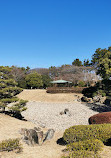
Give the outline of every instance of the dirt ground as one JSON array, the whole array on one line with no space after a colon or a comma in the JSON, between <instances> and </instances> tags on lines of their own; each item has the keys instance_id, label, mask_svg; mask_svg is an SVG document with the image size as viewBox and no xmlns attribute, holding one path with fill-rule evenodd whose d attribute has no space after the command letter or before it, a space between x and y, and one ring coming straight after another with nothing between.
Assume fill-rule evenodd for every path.
<instances>
[{"instance_id":1,"label":"dirt ground","mask_svg":"<svg viewBox=\"0 0 111 158\"><path fill-rule=\"evenodd\" d=\"M82 96L82 94L70 93L62 93L54 94L46 93L46 90L39 89L35 89L33 90L24 90L17 96L21 99L22 99L30 101L34 101L47 102L76 102L77 96L74 95Z\"/></svg>"},{"instance_id":2,"label":"dirt ground","mask_svg":"<svg viewBox=\"0 0 111 158\"><path fill-rule=\"evenodd\" d=\"M23 152L21 153L9 152L1 152L0 154L0 158L60 158L62 154L62 150L66 147L57 144L56 141L60 138L62 137L63 133L61 132L56 132L53 138L53 139L47 141L41 146L35 145L37 146L31 147L33 146L29 146L22 141L21 142L21 143L23 147ZM29 128L33 128L36 126L32 123L27 121L22 121L11 117L3 114L0 114L0 141L11 138L19 138L23 137L19 134L19 130L22 128L26 128L31 129ZM45 132L48 129L44 129Z\"/></svg>"}]
</instances>

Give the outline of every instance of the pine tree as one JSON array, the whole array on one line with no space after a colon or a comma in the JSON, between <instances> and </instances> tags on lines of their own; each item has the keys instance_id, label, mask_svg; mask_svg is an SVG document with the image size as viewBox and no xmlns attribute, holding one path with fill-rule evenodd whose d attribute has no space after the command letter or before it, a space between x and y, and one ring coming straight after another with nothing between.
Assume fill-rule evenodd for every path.
<instances>
[{"instance_id":1,"label":"pine tree","mask_svg":"<svg viewBox=\"0 0 111 158\"><path fill-rule=\"evenodd\" d=\"M12 112L14 114L20 115L20 113L24 110L26 110L25 106L27 101L20 100L15 96L18 94L22 91L22 88L17 87L17 84L13 78L13 76L11 74L11 68L7 66L6 67L0 66L0 109L1 107L2 111L5 111L8 104L14 102L14 104L9 108L8 108L10 112Z\"/></svg>"}]
</instances>

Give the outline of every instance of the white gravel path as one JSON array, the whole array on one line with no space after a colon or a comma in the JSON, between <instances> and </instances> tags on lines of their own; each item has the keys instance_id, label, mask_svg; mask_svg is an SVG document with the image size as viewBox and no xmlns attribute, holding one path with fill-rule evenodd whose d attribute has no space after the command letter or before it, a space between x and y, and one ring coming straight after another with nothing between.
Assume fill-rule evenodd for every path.
<instances>
[{"instance_id":1,"label":"white gravel path","mask_svg":"<svg viewBox=\"0 0 111 158\"><path fill-rule=\"evenodd\" d=\"M99 113L92 110L88 107L83 104L79 103L50 103L36 102L32 101L27 103L27 110L23 112L22 113L23 116L28 120L35 123L38 126L45 126L45 128L52 128L56 130L57 131L61 130L63 131L71 126L76 125L87 125L88 123L88 118L93 115ZM60 115L60 112L65 110L67 108L68 108L71 114L70 116L63 114L65 115Z\"/></svg>"}]
</instances>

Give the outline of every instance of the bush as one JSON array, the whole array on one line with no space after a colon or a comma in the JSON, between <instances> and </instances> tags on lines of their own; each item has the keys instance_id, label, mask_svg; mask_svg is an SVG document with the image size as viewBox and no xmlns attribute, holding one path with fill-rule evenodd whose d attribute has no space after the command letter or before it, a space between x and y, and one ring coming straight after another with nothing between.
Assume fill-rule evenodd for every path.
<instances>
[{"instance_id":1,"label":"bush","mask_svg":"<svg viewBox=\"0 0 111 158\"><path fill-rule=\"evenodd\" d=\"M97 93L101 95L102 95L102 97L106 96L106 94L104 90L98 90Z\"/></svg>"},{"instance_id":2,"label":"bush","mask_svg":"<svg viewBox=\"0 0 111 158\"><path fill-rule=\"evenodd\" d=\"M70 128L65 130L63 137L63 138L68 144L71 143L78 141L81 141L89 139L98 139L105 143L107 143L111 137L111 124L95 124L93 125L79 125L71 127Z\"/></svg>"},{"instance_id":3,"label":"bush","mask_svg":"<svg viewBox=\"0 0 111 158\"><path fill-rule=\"evenodd\" d=\"M104 112L102 113L96 114L90 117L89 120L89 124L100 124L107 123L111 123L111 112Z\"/></svg>"},{"instance_id":4,"label":"bush","mask_svg":"<svg viewBox=\"0 0 111 158\"><path fill-rule=\"evenodd\" d=\"M95 153L100 150L102 150L102 148L104 145L100 140L96 139L92 139L90 140L86 140L72 143L68 145L67 146L67 150L72 151L83 150L94 151Z\"/></svg>"},{"instance_id":5,"label":"bush","mask_svg":"<svg viewBox=\"0 0 111 158\"><path fill-rule=\"evenodd\" d=\"M97 89L96 85L95 87L92 87L84 88L82 92L84 95L85 96L89 98L92 98L95 94L96 96Z\"/></svg>"},{"instance_id":6,"label":"bush","mask_svg":"<svg viewBox=\"0 0 111 158\"><path fill-rule=\"evenodd\" d=\"M22 150L22 148L18 138L16 139L12 139L4 140L1 142L0 143L0 152L4 151L8 151L9 152L10 151L17 150L17 152L21 152Z\"/></svg>"},{"instance_id":7,"label":"bush","mask_svg":"<svg viewBox=\"0 0 111 158\"><path fill-rule=\"evenodd\" d=\"M84 150L82 150L78 151L80 150L72 152L68 155L70 156L62 156L62 158L99 158L101 157L97 154L96 154L93 152L88 151Z\"/></svg>"}]
</instances>

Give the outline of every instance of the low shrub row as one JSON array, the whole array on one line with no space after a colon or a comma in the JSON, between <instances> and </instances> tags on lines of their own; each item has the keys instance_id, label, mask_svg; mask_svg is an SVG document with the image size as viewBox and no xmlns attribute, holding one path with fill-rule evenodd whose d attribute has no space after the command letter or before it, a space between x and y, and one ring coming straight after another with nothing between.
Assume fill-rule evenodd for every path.
<instances>
[{"instance_id":1,"label":"low shrub row","mask_svg":"<svg viewBox=\"0 0 111 158\"><path fill-rule=\"evenodd\" d=\"M82 93L82 92L85 87L51 87L47 88L47 93Z\"/></svg>"}]
</instances>

